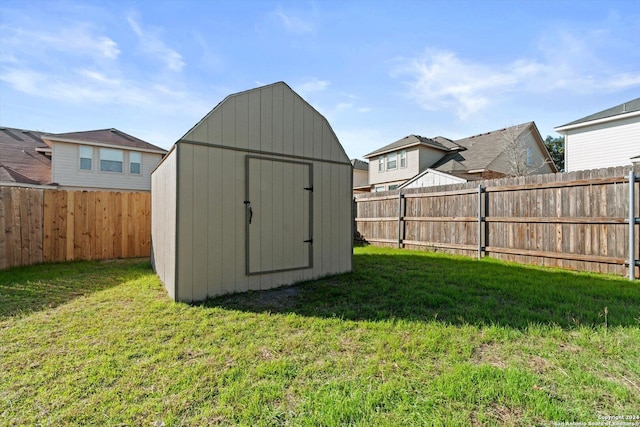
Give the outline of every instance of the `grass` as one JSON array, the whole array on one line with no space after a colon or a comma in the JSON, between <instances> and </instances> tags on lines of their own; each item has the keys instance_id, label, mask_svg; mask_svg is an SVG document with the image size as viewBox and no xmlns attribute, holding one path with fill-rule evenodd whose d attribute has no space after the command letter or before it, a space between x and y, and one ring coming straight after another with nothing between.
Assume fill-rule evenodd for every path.
<instances>
[{"instance_id":1,"label":"grass","mask_svg":"<svg viewBox=\"0 0 640 427\"><path fill-rule=\"evenodd\" d=\"M83 262L35 266L0 272L0 425L352 425L356 426L399 425L552 425L556 422L598 422L602 416L639 416L640 406L640 284L618 278L512 265L486 259L481 261L424 252L369 248L356 248L354 272L281 289L224 296L196 305L172 303L146 261Z\"/></svg>"}]
</instances>

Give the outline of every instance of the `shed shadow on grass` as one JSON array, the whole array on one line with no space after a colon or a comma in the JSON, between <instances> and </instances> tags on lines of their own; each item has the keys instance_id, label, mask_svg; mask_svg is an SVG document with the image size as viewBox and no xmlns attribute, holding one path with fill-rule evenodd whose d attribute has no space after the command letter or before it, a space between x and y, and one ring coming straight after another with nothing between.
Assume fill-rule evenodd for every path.
<instances>
[{"instance_id":1,"label":"shed shadow on grass","mask_svg":"<svg viewBox=\"0 0 640 427\"><path fill-rule=\"evenodd\" d=\"M354 259L354 272L267 291L256 291L218 297L207 301L204 305L255 312L290 313L306 316L352 320L382 321L386 320L435 321L456 325L470 324L483 326L494 325L524 330L531 324L555 325L568 329L581 325L594 326L602 325L613 326L638 326L640 322L640 282L630 282L622 278L584 274L501 263L494 260L479 261L460 257L453 258L430 254L407 252L393 255L369 254L355 254Z\"/></svg>"},{"instance_id":2,"label":"shed shadow on grass","mask_svg":"<svg viewBox=\"0 0 640 427\"><path fill-rule=\"evenodd\" d=\"M31 313L59 306L79 297L101 291L118 285L126 281L133 280L149 272L150 268L148 259L129 259L127 260L88 261L75 261L66 263L46 264L18 267L0 272L0 320L17 315L27 315Z\"/></svg>"}]
</instances>

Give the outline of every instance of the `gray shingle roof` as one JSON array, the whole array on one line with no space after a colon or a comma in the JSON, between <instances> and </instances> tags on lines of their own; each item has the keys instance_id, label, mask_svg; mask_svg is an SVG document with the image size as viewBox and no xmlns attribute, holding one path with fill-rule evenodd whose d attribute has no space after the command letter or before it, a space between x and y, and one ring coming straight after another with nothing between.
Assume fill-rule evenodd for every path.
<instances>
[{"instance_id":1,"label":"gray shingle roof","mask_svg":"<svg viewBox=\"0 0 640 427\"><path fill-rule=\"evenodd\" d=\"M557 127L558 128L592 121L606 118L637 111L640 111L640 98L635 99L596 113L590 115L582 118Z\"/></svg>"},{"instance_id":2,"label":"gray shingle roof","mask_svg":"<svg viewBox=\"0 0 640 427\"><path fill-rule=\"evenodd\" d=\"M124 148L148 150L166 153L166 150L135 137L134 137L116 129L107 129L88 131L53 134L43 134L43 138L55 140L57 139L70 140L91 143L98 143L119 146Z\"/></svg>"},{"instance_id":3,"label":"gray shingle roof","mask_svg":"<svg viewBox=\"0 0 640 427\"><path fill-rule=\"evenodd\" d=\"M351 159L351 163L354 169L363 170L369 171L368 170L368 163L364 161L357 159L353 158L355 159Z\"/></svg>"},{"instance_id":4,"label":"gray shingle roof","mask_svg":"<svg viewBox=\"0 0 640 427\"><path fill-rule=\"evenodd\" d=\"M514 126L461 139L454 141L458 145L465 148L464 150L448 154L430 167L443 172L449 172L477 170L486 169L504 150L505 144L505 140L512 135L517 136L534 124L534 121Z\"/></svg>"},{"instance_id":5,"label":"gray shingle roof","mask_svg":"<svg viewBox=\"0 0 640 427\"><path fill-rule=\"evenodd\" d=\"M51 158L38 151L36 149L44 149L48 146L41 140L42 132L32 131L13 128L0 127L0 181L5 182L12 182L26 184L48 184L51 180Z\"/></svg>"},{"instance_id":6,"label":"gray shingle roof","mask_svg":"<svg viewBox=\"0 0 640 427\"><path fill-rule=\"evenodd\" d=\"M460 149L460 148L455 142L443 137L429 138L418 135L414 135L412 134L372 152L364 156L366 158L370 158L377 155L417 145L423 145L438 149L447 152Z\"/></svg>"}]
</instances>

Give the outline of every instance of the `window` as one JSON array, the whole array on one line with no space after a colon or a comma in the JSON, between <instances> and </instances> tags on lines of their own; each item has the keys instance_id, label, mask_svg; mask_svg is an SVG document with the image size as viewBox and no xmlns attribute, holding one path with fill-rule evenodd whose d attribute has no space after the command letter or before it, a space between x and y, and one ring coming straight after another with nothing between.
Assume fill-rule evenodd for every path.
<instances>
[{"instance_id":1,"label":"window","mask_svg":"<svg viewBox=\"0 0 640 427\"><path fill-rule=\"evenodd\" d=\"M133 174L140 174L141 172L141 153L139 152L131 152L129 156L130 162L130 173Z\"/></svg>"},{"instance_id":2,"label":"window","mask_svg":"<svg viewBox=\"0 0 640 427\"><path fill-rule=\"evenodd\" d=\"M114 149L100 148L100 170L110 172L123 172L123 151Z\"/></svg>"},{"instance_id":3,"label":"window","mask_svg":"<svg viewBox=\"0 0 640 427\"><path fill-rule=\"evenodd\" d=\"M378 192L385 191L385 187L383 186L376 186L374 190L374 192Z\"/></svg>"},{"instance_id":4,"label":"window","mask_svg":"<svg viewBox=\"0 0 640 427\"><path fill-rule=\"evenodd\" d=\"M384 156L382 156L378 158L378 172L384 172Z\"/></svg>"},{"instance_id":5,"label":"window","mask_svg":"<svg viewBox=\"0 0 640 427\"><path fill-rule=\"evenodd\" d=\"M402 168L406 168L407 166L406 150L402 150L400 153L400 167Z\"/></svg>"},{"instance_id":6,"label":"window","mask_svg":"<svg viewBox=\"0 0 640 427\"><path fill-rule=\"evenodd\" d=\"M532 162L532 151L530 147L527 147L526 152L526 164L527 166L531 166Z\"/></svg>"},{"instance_id":7,"label":"window","mask_svg":"<svg viewBox=\"0 0 640 427\"><path fill-rule=\"evenodd\" d=\"M92 157L93 151L92 147L86 146L79 146L80 170L92 170Z\"/></svg>"},{"instance_id":8,"label":"window","mask_svg":"<svg viewBox=\"0 0 640 427\"><path fill-rule=\"evenodd\" d=\"M391 153L387 155L386 162L386 169L389 170L393 170L397 168L397 153Z\"/></svg>"},{"instance_id":9,"label":"window","mask_svg":"<svg viewBox=\"0 0 640 427\"><path fill-rule=\"evenodd\" d=\"M400 186L397 184L392 184L394 185L389 185L388 189L390 190L394 190L398 188Z\"/></svg>"}]
</instances>

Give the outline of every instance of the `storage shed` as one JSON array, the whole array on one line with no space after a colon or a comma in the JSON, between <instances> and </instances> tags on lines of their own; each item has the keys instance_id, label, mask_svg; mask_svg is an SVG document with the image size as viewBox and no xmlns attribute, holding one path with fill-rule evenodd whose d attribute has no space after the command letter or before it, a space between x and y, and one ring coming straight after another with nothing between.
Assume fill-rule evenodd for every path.
<instances>
[{"instance_id":1,"label":"storage shed","mask_svg":"<svg viewBox=\"0 0 640 427\"><path fill-rule=\"evenodd\" d=\"M266 289L352 270L352 166L330 125L324 117L283 82L279 82L228 96L177 142L152 174L152 264L173 300L190 302L225 293Z\"/></svg>"}]
</instances>

